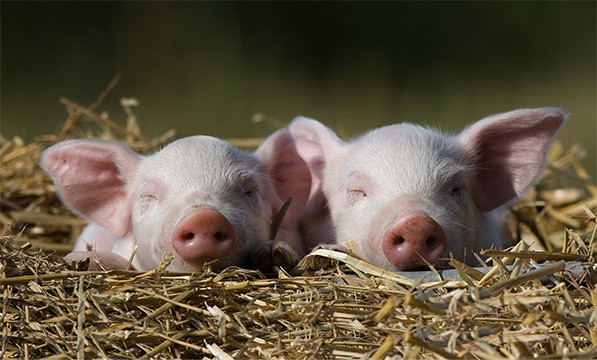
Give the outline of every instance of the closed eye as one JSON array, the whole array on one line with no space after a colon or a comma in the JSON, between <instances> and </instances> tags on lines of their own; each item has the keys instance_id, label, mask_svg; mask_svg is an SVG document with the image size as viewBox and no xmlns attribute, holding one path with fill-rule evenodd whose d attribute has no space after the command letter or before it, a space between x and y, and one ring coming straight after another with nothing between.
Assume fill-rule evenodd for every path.
<instances>
[{"instance_id":1,"label":"closed eye","mask_svg":"<svg viewBox=\"0 0 597 360\"><path fill-rule=\"evenodd\" d=\"M141 213L143 213L147 211L150 207L158 201L158 198L155 196L150 194L140 195L140 207Z\"/></svg>"},{"instance_id":2,"label":"closed eye","mask_svg":"<svg viewBox=\"0 0 597 360\"><path fill-rule=\"evenodd\" d=\"M259 184L256 179L252 176L244 174L244 175L239 177L234 180L236 182L232 185L235 186L237 190L237 194L241 195L241 193L243 197L253 197L259 193Z\"/></svg>"},{"instance_id":3,"label":"closed eye","mask_svg":"<svg viewBox=\"0 0 597 360\"><path fill-rule=\"evenodd\" d=\"M148 179L143 185L139 191L141 201L161 201L165 198L167 191L166 192L167 187L158 179Z\"/></svg>"},{"instance_id":4,"label":"closed eye","mask_svg":"<svg viewBox=\"0 0 597 360\"><path fill-rule=\"evenodd\" d=\"M365 191L360 189L347 189L347 194L351 196L360 197L366 197L367 195Z\"/></svg>"},{"instance_id":5,"label":"closed eye","mask_svg":"<svg viewBox=\"0 0 597 360\"><path fill-rule=\"evenodd\" d=\"M253 197L259 193L259 188L257 184L252 181L246 181L244 184L240 185L240 192L243 196L244 197L252 198Z\"/></svg>"},{"instance_id":6,"label":"closed eye","mask_svg":"<svg viewBox=\"0 0 597 360\"><path fill-rule=\"evenodd\" d=\"M363 198L367 197L372 188L372 181L370 176L365 173L361 171L354 171L347 178L344 186L347 192L348 197L350 202L353 203Z\"/></svg>"},{"instance_id":7,"label":"closed eye","mask_svg":"<svg viewBox=\"0 0 597 360\"><path fill-rule=\"evenodd\" d=\"M466 191L466 184L464 180L461 175L456 175L446 183L445 187L445 191L447 191L450 195L451 196L455 198L458 198L464 195Z\"/></svg>"},{"instance_id":8,"label":"closed eye","mask_svg":"<svg viewBox=\"0 0 597 360\"><path fill-rule=\"evenodd\" d=\"M257 191L255 190L245 190L243 194L243 196L247 197L251 197L255 195L256 195Z\"/></svg>"}]
</instances>

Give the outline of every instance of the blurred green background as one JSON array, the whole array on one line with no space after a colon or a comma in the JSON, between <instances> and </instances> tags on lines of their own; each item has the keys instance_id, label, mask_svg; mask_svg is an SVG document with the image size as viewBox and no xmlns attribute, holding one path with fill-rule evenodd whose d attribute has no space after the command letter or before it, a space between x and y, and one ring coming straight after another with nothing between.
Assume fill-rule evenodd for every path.
<instances>
[{"instance_id":1,"label":"blurred green background","mask_svg":"<svg viewBox=\"0 0 597 360\"><path fill-rule=\"evenodd\" d=\"M596 2L329 2L100 2L1 2L1 133L6 137L17 135L30 139L37 135L59 131L67 113L58 100L61 95L88 106L116 73L123 74L120 83L99 109L108 110L114 120L126 119L118 100L122 97L136 97L142 105L136 110L143 132L154 136L174 127L180 136L203 133L221 137L265 136L273 130L272 125L250 122L255 112L285 123L298 114L313 117L348 136L393 122L408 121L437 126L452 132L486 115L523 107L560 106L572 114L560 137L566 145L581 143L590 158L585 162L594 178L597 167L596 60Z\"/></svg>"}]
</instances>

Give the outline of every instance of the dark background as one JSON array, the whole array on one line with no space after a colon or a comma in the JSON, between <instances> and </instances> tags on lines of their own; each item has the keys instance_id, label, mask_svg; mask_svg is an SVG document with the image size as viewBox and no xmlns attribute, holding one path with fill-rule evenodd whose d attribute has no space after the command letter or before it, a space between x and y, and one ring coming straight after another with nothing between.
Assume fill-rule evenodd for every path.
<instances>
[{"instance_id":1,"label":"dark background","mask_svg":"<svg viewBox=\"0 0 597 360\"><path fill-rule=\"evenodd\" d=\"M329 2L102 2L1 2L1 133L5 138L17 135L27 138L58 131L67 114L58 99L61 95L88 106L116 73L123 74L120 83L98 110L107 110L114 120L124 121L126 117L118 102L121 97L136 97L142 105L136 110L143 132L154 136L174 127L180 136L204 133L221 137L267 136L274 127L250 122L256 112L285 124L298 114L314 117L348 137L370 128L404 120L431 125L453 132L486 115L525 107L560 106L572 114L561 138L567 146L579 142L590 157L585 163L595 178L597 150L596 77L596 2Z\"/></svg>"}]
</instances>

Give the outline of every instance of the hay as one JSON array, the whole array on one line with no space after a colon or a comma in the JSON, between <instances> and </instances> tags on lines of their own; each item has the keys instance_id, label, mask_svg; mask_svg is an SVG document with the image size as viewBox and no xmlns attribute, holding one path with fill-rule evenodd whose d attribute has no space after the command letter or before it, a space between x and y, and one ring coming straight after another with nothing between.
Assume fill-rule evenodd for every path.
<instances>
[{"instance_id":1,"label":"hay","mask_svg":"<svg viewBox=\"0 0 597 360\"><path fill-rule=\"evenodd\" d=\"M75 138L94 138L121 141L139 153L146 153L156 150L174 138L175 132L171 130L156 138L152 139L142 134L139 130L136 117L132 112L131 107L138 105L136 99L124 99L120 101L128 115L125 127L111 120L107 113L98 114L90 108L78 104L62 97L61 101L65 106L69 114L59 134L42 136L28 145L18 136L10 140L0 137L0 165L2 173L0 206L2 210L0 217L0 236L18 233L17 243L31 243L36 247L52 250L61 255L68 253L86 223L66 210L57 197L54 185L49 177L38 166L40 155L44 149L58 142Z\"/></svg>"},{"instance_id":2,"label":"hay","mask_svg":"<svg viewBox=\"0 0 597 360\"><path fill-rule=\"evenodd\" d=\"M50 179L36 166L42 149L66 138L97 137L122 141L139 152L152 151L174 138L171 131L153 140L141 134L131 107L137 103L131 99L123 102L128 117L125 127L113 121L106 115L63 98L70 114L61 133L40 137L28 145L20 139L2 140L0 152L2 168L0 228L0 274L2 341L0 358L347 358L510 358L514 357L557 358L595 358L597 353L596 226L597 186L581 166L582 150L555 145L543 180L526 197L512 208L511 229L518 243L506 251L488 250L483 254L491 258L484 268L472 268L451 258L451 270L433 269L427 272L390 273L343 253L321 249L306 257L290 274L281 270L268 278L260 272L232 267L216 274L207 266L202 273L171 273L160 268L144 273L125 271L97 272L81 271L62 261L85 223L72 215L60 204Z\"/></svg>"}]
</instances>

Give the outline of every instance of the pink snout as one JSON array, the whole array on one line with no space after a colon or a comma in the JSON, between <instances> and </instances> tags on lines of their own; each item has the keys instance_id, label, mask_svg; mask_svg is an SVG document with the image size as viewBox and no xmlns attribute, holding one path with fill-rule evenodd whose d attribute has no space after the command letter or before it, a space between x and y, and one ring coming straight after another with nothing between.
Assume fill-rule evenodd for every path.
<instances>
[{"instance_id":1,"label":"pink snout","mask_svg":"<svg viewBox=\"0 0 597 360\"><path fill-rule=\"evenodd\" d=\"M173 248L183 260L196 264L205 262L220 258L227 255L234 248L236 241L235 231L232 225L222 214L215 210L210 208L201 208L187 216L176 226L173 233L172 242Z\"/></svg>"},{"instance_id":2,"label":"pink snout","mask_svg":"<svg viewBox=\"0 0 597 360\"><path fill-rule=\"evenodd\" d=\"M420 267L425 265L423 258L428 262L432 264L436 263L439 258L443 256L447 246L447 241L446 236L440 225L427 215L416 212L412 212L404 215L396 220L389 228L384 235L382 245L382 249L387 259L401 270L406 270Z\"/></svg>"}]
</instances>

